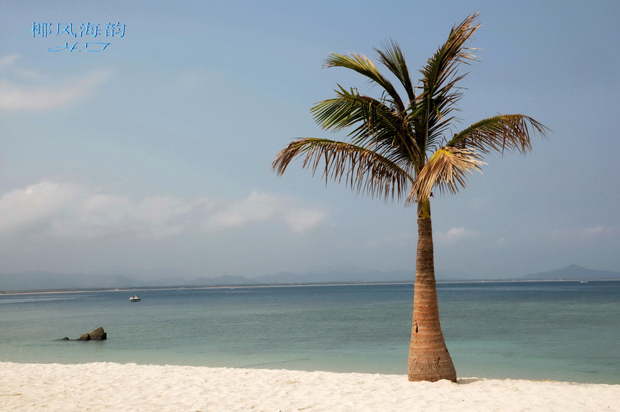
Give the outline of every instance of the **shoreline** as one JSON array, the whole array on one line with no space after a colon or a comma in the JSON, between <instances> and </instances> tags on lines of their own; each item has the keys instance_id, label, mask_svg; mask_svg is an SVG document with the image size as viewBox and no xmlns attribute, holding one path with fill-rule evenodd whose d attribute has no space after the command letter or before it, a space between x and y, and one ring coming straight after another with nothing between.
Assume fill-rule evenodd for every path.
<instances>
[{"instance_id":1,"label":"shoreline","mask_svg":"<svg viewBox=\"0 0 620 412\"><path fill-rule=\"evenodd\" d=\"M520 411L573 412L590 410L595 411L620 411L620 385L571 383L554 381L502 380L474 378L460 378L456 384L448 381L431 382L408 382L406 376L354 373L310 372L263 369L244 369L104 363L92 363L65 365L0 362L0 404L3 410L36 410L43 409L55 411L109 410L142 411L352 411L386 411L463 412Z\"/></svg>"}]
</instances>

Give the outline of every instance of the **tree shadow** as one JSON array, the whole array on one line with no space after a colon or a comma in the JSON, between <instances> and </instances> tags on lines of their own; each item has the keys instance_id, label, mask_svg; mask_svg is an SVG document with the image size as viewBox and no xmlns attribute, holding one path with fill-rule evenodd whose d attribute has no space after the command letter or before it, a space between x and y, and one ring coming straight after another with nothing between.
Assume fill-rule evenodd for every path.
<instances>
[{"instance_id":1,"label":"tree shadow","mask_svg":"<svg viewBox=\"0 0 620 412\"><path fill-rule=\"evenodd\" d=\"M479 381L483 381L485 379L479 378L461 378L457 379L457 384L461 384L464 385L474 383Z\"/></svg>"}]
</instances>

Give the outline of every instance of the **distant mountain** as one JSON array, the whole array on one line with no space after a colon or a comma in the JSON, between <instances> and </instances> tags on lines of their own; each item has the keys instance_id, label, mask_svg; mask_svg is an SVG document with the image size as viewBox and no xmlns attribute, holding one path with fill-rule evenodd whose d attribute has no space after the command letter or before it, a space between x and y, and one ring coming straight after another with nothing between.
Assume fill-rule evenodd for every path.
<instances>
[{"instance_id":1,"label":"distant mountain","mask_svg":"<svg viewBox=\"0 0 620 412\"><path fill-rule=\"evenodd\" d=\"M347 282L351 283L362 282L370 282L413 281L413 273L407 272L382 272L372 271L368 272L352 271L337 271L328 273L314 273L296 274L288 272L284 272L273 275L266 275L250 278L226 275L212 278L202 277L186 282L184 286L208 286L231 285L261 285L286 284L338 283Z\"/></svg>"},{"instance_id":2,"label":"distant mountain","mask_svg":"<svg viewBox=\"0 0 620 412\"><path fill-rule=\"evenodd\" d=\"M225 275L223 276L209 278L205 277L200 277L190 281L186 281L183 286L218 286L239 285L243 285L254 284L259 283L252 280L241 276L235 276Z\"/></svg>"},{"instance_id":3,"label":"distant mountain","mask_svg":"<svg viewBox=\"0 0 620 412\"><path fill-rule=\"evenodd\" d=\"M287 272L283 272L275 275L263 275L249 280L264 284L288 284L311 283L329 283L352 282L381 282L404 281L413 281L413 272L400 271L390 272L366 271L368 272L356 271L335 271L327 273L317 273L295 274Z\"/></svg>"},{"instance_id":4,"label":"distant mountain","mask_svg":"<svg viewBox=\"0 0 620 412\"><path fill-rule=\"evenodd\" d=\"M620 272L614 272L590 269L584 268L577 265L570 265L570 266L557 270L526 275L521 279L532 280L583 280L606 279L620 279Z\"/></svg>"},{"instance_id":5,"label":"distant mountain","mask_svg":"<svg viewBox=\"0 0 620 412\"><path fill-rule=\"evenodd\" d=\"M189 281L182 277L178 276L153 280L138 280L116 275L78 275L60 274L48 272L28 272L4 274L0 273L0 291L17 291L75 289L125 288L183 286L185 287L255 285L292 284L373 282L413 281L415 275L411 272L345 271L337 271L329 273L315 273L297 274L284 272L274 275L268 275L252 278L226 275L217 277L200 277Z\"/></svg>"},{"instance_id":6,"label":"distant mountain","mask_svg":"<svg viewBox=\"0 0 620 412\"><path fill-rule=\"evenodd\" d=\"M0 273L0 291L14 291L60 289L90 289L113 288L129 288L137 286L136 281L123 276L113 275L77 275L61 274L36 271L38 272L32 272L10 273L6 274Z\"/></svg>"},{"instance_id":7,"label":"distant mountain","mask_svg":"<svg viewBox=\"0 0 620 412\"><path fill-rule=\"evenodd\" d=\"M143 286L154 287L167 287L184 286L188 283L186 279L180 276L173 276L171 277L167 277L159 278L151 280L136 280L136 283Z\"/></svg>"},{"instance_id":8,"label":"distant mountain","mask_svg":"<svg viewBox=\"0 0 620 412\"><path fill-rule=\"evenodd\" d=\"M342 283L379 282L414 282L414 271L397 271L389 272L346 270L341 270L328 273L314 273L296 274L288 272L251 278L239 276L200 277L189 281L179 276L174 276L152 280L138 280L123 276L113 275L74 275L45 272L28 272L4 274L0 273L0 292L17 291L48 290L105 289L121 288L126 289L146 287L171 287L180 286L191 287L214 286L263 285L290 284ZM574 265L562 269L526 275L520 280L573 280L620 279L620 272L613 272L589 269ZM438 272L437 280L458 280L463 281L474 280L474 277L464 272Z\"/></svg>"}]
</instances>

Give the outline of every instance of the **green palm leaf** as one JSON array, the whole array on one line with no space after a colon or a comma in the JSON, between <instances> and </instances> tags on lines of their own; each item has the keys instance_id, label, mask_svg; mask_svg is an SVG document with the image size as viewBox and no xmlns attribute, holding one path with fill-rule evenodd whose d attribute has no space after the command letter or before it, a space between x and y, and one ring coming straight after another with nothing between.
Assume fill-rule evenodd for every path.
<instances>
[{"instance_id":1,"label":"green palm leaf","mask_svg":"<svg viewBox=\"0 0 620 412\"><path fill-rule=\"evenodd\" d=\"M375 49L379 57L379 61L383 64L396 76L403 86L410 102L415 100L416 96L402 51L398 45L394 40L391 40L383 45L383 50Z\"/></svg>"},{"instance_id":2,"label":"green palm leaf","mask_svg":"<svg viewBox=\"0 0 620 412\"><path fill-rule=\"evenodd\" d=\"M432 97L437 93L441 93L442 89L449 89L450 79L455 75L457 67L461 63L466 63L477 58L470 52L476 49L465 47L466 43L480 26L480 24L474 25L478 12L466 18L462 23L452 29L447 40L428 61L421 71L424 76L425 89L429 90Z\"/></svg>"},{"instance_id":3,"label":"green palm leaf","mask_svg":"<svg viewBox=\"0 0 620 412\"><path fill-rule=\"evenodd\" d=\"M349 134L352 144L367 148L372 146L374 150L396 162L416 162L422 158L422 154L411 135L407 122L407 118L392 110L383 102L370 97L361 95L354 89L348 91L341 87L336 92L338 97L317 103L311 110L317 123L324 129L337 131L352 126L357 125Z\"/></svg>"},{"instance_id":4,"label":"green palm leaf","mask_svg":"<svg viewBox=\"0 0 620 412\"><path fill-rule=\"evenodd\" d=\"M383 76L372 62L366 57L362 55L354 54L354 53L349 56L334 53L330 53L326 59L325 67L344 67L355 71L365 76L372 82L376 83L384 89L390 97L390 101L401 111L405 109L405 106L402 101L396 90L390 81Z\"/></svg>"},{"instance_id":5,"label":"green palm leaf","mask_svg":"<svg viewBox=\"0 0 620 412\"><path fill-rule=\"evenodd\" d=\"M386 201L395 197L399 199L405 195L410 184L414 181L407 170L400 167L395 163L384 157L374 151L348 143L324 139L307 138L298 140L292 142L278 154L272 165L277 174L282 175L291 161L298 156L303 158L303 168L310 168L315 173L323 161L323 176L326 181L331 180L340 183L344 179L346 185L350 187L358 193L374 196L383 197Z\"/></svg>"},{"instance_id":6,"label":"green palm leaf","mask_svg":"<svg viewBox=\"0 0 620 412\"><path fill-rule=\"evenodd\" d=\"M348 91L339 85L339 90L335 90L338 97L317 103L311 110L315 120L323 129L338 131L353 125L359 122L371 133L380 128L395 130L399 128L399 117L382 102L367 96L362 96L353 88Z\"/></svg>"},{"instance_id":7,"label":"green palm leaf","mask_svg":"<svg viewBox=\"0 0 620 412\"><path fill-rule=\"evenodd\" d=\"M544 137L549 129L540 123L530 117L519 114L512 114L510 115L501 115L486 119L475 123L454 136L446 145L460 148L468 148L476 150L482 153L488 153L492 151L503 153L506 151L517 151L524 154L531 150L530 131L538 132Z\"/></svg>"},{"instance_id":8,"label":"green palm leaf","mask_svg":"<svg viewBox=\"0 0 620 412\"><path fill-rule=\"evenodd\" d=\"M478 14L476 13L467 18L460 24L452 29L447 40L427 62L421 71L423 75L423 92L419 98L424 108L424 116L420 118L416 128L418 139L418 145L422 147L424 151L433 151L439 146L445 132L452 118L448 116L454 109L454 105L461 99L461 94L456 84L466 76L466 74L457 75L458 66L462 63L466 63L477 58L470 52L476 49L466 47L466 43L481 24L473 25Z\"/></svg>"}]
</instances>

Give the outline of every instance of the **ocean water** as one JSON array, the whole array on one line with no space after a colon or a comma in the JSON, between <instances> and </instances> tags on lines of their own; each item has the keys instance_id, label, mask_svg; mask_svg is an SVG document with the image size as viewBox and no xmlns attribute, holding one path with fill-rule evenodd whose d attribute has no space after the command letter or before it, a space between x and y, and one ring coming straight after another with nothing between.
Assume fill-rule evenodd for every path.
<instances>
[{"instance_id":1,"label":"ocean water","mask_svg":"<svg viewBox=\"0 0 620 412\"><path fill-rule=\"evenodd\" d=\"M405 374L412 313L413 285L369 285L153 290L13 295L0 295L0 361L39 363L70 363L105 362L334 371L397 374ZM547 379L595 383L620 383L620 282L559 282L489 283L443 283L438 285L442 328L459 377ZM108 332L108 340L99 342L70 342L58 340L65 336L74 339L100 326ZM139 303L128 302L133 293L143 298Z\"/></svg>"}]
</instances>

